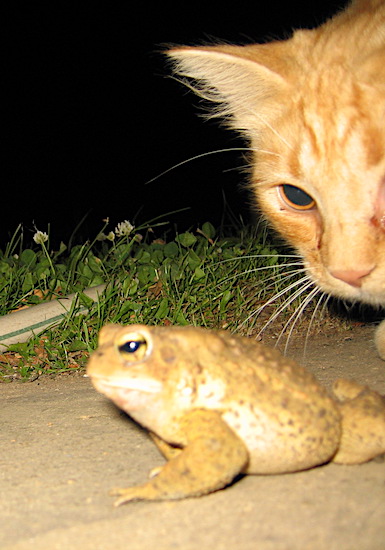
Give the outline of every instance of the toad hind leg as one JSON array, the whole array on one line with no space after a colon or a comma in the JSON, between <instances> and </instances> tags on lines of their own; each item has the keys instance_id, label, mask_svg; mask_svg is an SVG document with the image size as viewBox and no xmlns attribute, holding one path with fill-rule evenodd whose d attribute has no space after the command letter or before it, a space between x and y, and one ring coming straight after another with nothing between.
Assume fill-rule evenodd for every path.
<instances>
[{"instance_id":1,"label":"toad hind leg","mask_svg":"<svg viewBox=\"0 0 385 550\"><path fill-rule=\"evenodd\" d=\"M154 433L150 432L150 436L153 441L163 456L168 460L170 460L179 454L183 450L179 447L176 447L170 444L163 440L158 436ZM159 469L163 468L161 466Z\"/></svg>"},{"instance_id":2,"label":"toad hind leg","mask_svg":"<svg viewBox=\"0 0 385 550\"><path fill-rule=\"evenodd\" d=\"M186 446L165 464L156 477L152 478L145 484L133 487L113 490L111 494L120 496L115 503L115 507L133 500L169 500L200 496L221 489L230 483L245 467L248 461L248 452L246 446L241 440L225 423L218 412L207 410L193 410L179 420L179 431L187 441Z\"/></svg>"},{"instance_id":3,"label":"toad hind leg","mask_svg":"<svg viewBox=\"0 0 385 550\"><path fill-rule=\"evenodd\" d=\"M365 462L385 452L385 398L367 387L350 380L338 379L334 384L333 391L338 400L338 404L342 418L342 434L339 448L333 459L334 462L342 464L357 464Z\"/></svg>"}]
</instances>

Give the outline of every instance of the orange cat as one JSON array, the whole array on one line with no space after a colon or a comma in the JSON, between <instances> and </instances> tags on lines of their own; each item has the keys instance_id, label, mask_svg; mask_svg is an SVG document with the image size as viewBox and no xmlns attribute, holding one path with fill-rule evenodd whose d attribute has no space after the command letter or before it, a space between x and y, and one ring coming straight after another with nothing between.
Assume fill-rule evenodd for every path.
<instances>
[{"instance_id":1,"label":"orange cat","mask_svg":"<svg viewBox=\"0 0 385 550\"><path fill-rule=\"evenodd\" d=\"M213 116L224 116L231 127L243 133L249 143L252 154L251 184L261 211L274 227L302 256L309 275L319 288L328 293L349 300L385 306L385 0L353 0L348 8L314 30L298 30L289 40L242 46L225 45L175 48L167 53L174 60L176 73L189 79L189 85L202 97L216 103ZM379 353L385 360L385 321L377 329L376 342Z\"/></svg>"}]
</instances>

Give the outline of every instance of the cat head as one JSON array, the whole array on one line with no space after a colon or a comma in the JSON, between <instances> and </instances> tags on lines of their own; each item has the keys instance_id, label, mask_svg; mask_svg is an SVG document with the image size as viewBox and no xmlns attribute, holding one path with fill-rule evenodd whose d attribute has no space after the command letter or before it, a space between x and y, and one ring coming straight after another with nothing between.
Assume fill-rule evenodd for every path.
<instances>
[{"instance_id":1,"label":"cat head","mask_svg":"<svg viewBox=\"0 0 385 550\"><path fill-rule=\"evenodd\" d=\"M385 2L381 0L355 0L347 9L316 29L296 31L289 40L241 46L225 45L173 48L167 53L174 62L175 71L199 95L214 104L210 115L224 117L230 127L242 133L250 145L252 170L250 183L260 210L277 231L302 255L309 274L315 283L326 292L344 298L385 305Z\"/></svg>"}]
</instances>

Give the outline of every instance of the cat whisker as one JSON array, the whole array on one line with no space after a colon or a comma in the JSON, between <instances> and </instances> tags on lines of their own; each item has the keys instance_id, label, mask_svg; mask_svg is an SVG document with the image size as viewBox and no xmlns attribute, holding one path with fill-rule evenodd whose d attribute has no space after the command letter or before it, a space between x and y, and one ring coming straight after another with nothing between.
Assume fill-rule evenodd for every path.
<instances>
[{"instance_id":1,"label":"cat whisker","mask_svg":"<svg viewBox=\"0 0 385 550\"><path fill-rule=\"evenodd\" d=\"M230 148L224 148L210 151L202 153L186 159L176 164L165 170L149 180L145 181L145 185L152 183L165 175L170 172L188 163L211 155L228 152L241 151L248 151L251 149L248 147L234 147Z\"/></svg>"},{"instance_id":2,"label":"cat whisker","mask_svg":"<svg viewBox=\"0 0 385 550\"><path fill-rule=\"evenodd\" d=\"M288 280L299 275L304 272L306 272L306 268L296 269L291 269L288 271L281 271L282 268L294 267L298 265L296 261L295 263L290 263L277 265L265 266L258 268L253 268L234 275L233 278L239 278L243 276L248 275L257 271L272 269L276 271L275 273L263 281L263 291L264 293L273 287L281 286ZM286 287L277 293L267 302L257 310L258 312L282 295L287 292L288 288ZM300 284L297 280L294 285L295 286ZM293 288L293 285L290 288Z\"/></svg>"},{"instance_id":3,"label":"cat whisker","mask_svg":"<svg viewBox=\"0 0 385 550\"><path fill-rule=\"evenodd\" d=\"M253 315L260 315L258 314L269 305L286 294L291 292L294 289L309 280L308 275L302 278L293 282L289 285L279 291L268 300L253 313ZM284 279L284 281L291 278L291 274L288 274ZM298 288L296 292L299 290ZM290 295L288 299L291 297Z\"/></svg>"},{"instance_id":4,"label":"cat whisker","mask_svg":"<svg viewBox=\"0 0 385 550\"><path fill-rule=\"evenodd\" d=\"M249 325L252 320L257 318L266 307L278 301L286 295L286 299L278 306L260 331L259 335L278 318L281 313L303 294L307 292L314 284L309 275L309 268L304 267L301 256L297 254L250 254L243 256L221 260L218 264L234 262L233 274L228 273L225 279L220 281L216 286L220 287L223 282L240 279L247 280L252 275L272 270L272 274L259 281L256 288L257 292L247 298L243 298L248 308L254 302L263 300L267 293L275 292L271 297L239 324L239 328ZM288 343L298 320L307 306L321 290L313 288L305 299L300 308L295 311L285 325L278 339L277 344L279 343L288 327L291 326L287 342ZM272 265L252 266L248 269L244 269L241 273L236 271L239 265L237 261L248 259L257 261L267 259L272 259L282 259L287 261L283 263L276 263ZM317 306L318 311L321 300Z\"/></svg>"},{"instance_id":5,"label":"cat whisker","mask_svg":"<svg viewBox=\"0 0 385 550\"><path fill-rule=\"evenodd\" d=\"M303 358L306 355L308 339L310 335L310 331L314 321L316 315L319 309L321 302L322 304L321 314L327 306L328 303L330 299L330 295L328 295L324 292L319 289L318 289L320 296L313 310L306 333L303 352Z\"/></svg>"},{"instance_id":6,"label":"cat whisker","mask_svg":"<svg viewBox=\"0 0 385 550\"><path fill-rule=\"evenodd\" d=\"M263 291L266 292L273 288L278 286L276 285L281 285L294 277L296 277L305 271L305 269L301 269L303 270L298 270L286 272L282 273L280 272L269 277L264 281ZM285 293L286 293L286 288L273 295L271 299L274 301ZM265 303L261 308L265 307ZM269 283L267 285L264 283Z\"/></svg>"},{"instance_id":7,"label":"cat whisker","mask_svg":"<svg viewBox=\"0 0 385 550\"><path fill-rule=\"evenodd\" d=\"M249 275L253 273L274 269L278 270L282 267L287 267L296 266L298 263L289 263L287 264L275 265L255 267L245 270L240 273L239 272L233 275L226 277L226 281L239 278L243 276ZM267 279L267 281L273 278L278 278L281 276L289 275L291 277L301 272L306 270L304 269L300 270L296 270L285 272L279 272L273 275ZM235 259L233 258L219 263L223 263L228 261L232 261ZM237 265L233 268L236 269Z\"/></svg>"},{"instance_id":8,"label":"cat whisker","mask_svg":"<svg viewBox=\"0 0 385 550\"><path fill-rule=\"evenodd\" d=\"M279 270L275 273L263 280L263 286L261 289L261 293L265 294L270 293L271 289L283 286L285 283L294 277L298 277L301 273L305 272L305 269L299 269L295 270L290 270L286 272L283 272ZM279 297L285 293L286 293L287 289L286 288L277 291L272 297L271 300L275 301ZM245 274L249 274L254 272L254 270L250 270L238 275L241 276ZM270 269L277 266L269 266L265 268L265 270ZM266 302L264 305L260 306L261 309L268 305ZM287 264L290 265L297 265L295 264Z\"/></svg>"},{"instance_id":9,"label":"cat whisker","mask_svg":"<svg viewBox=\"0 0 385 550\"><path fill-rule=\"evenodd\" d=\"M313 284L313 283L307 275L301 279L296 281L295 281L285 288L280 291L267 301L260 307L246 318L241 325L242 326L249 322L253 318L257 318L264 309L269 305L273 303L282 296L290 292L295 288L301 285L294 293L289 295L285 301L279 306L264 325L257 335L258 338L262 333L290 304L308 288Z\"/></svg>"},{"instance_id":10,"label":"cat whisker","mask_svg":"<svg viewBox=\"0 0 385 550\"><path fill-rule=\"evenodd\" d=\"M285 324L277 340L276 345L278 345L288 327L291 325L290 329L287 336L284 351L285 355L287 352L288 346L294 329L299 319L308 305L314 298L320 291L316 286L307 294L305 298L301 304L293 313ZM310 323L308 329L308 331L310 327Z\"/></svg>"},{"instance_id":11,"label":"cat whisker","mask_svg":"<svg viewBox=\"0 0 385 550\"><path fill-rule=\"evenodd\" d=\"M285 300L270 317L268 322L264 326L258 335L259 336L287 307L306 291L314 284L307 276L290 285L285 289L281 291L255 312L258 316L262 310L268 305L274 302L274 301L290 291L297 286L299 286L296 291L289 295Z\"/></svg>"},{"instance_id":12,"label":"cat whisker","mask_svg":"<svg viewBox=\"0 0 385 550\"><path fill-rule=\"evenodd\" d=\"M262 334L279 316L285 309L289 307L291 303L309 289L313 283L311 280L308 284L304 284L292 295L287 298L276 311L272 314L268 320L257 334L257 338L260 338ZM279 335L275 345L277 346L281 340L287 328L293 321L295 319L289 334L287 342L290 340L290 337L300 314L301 314L306 306L313 298L313 294L307 301L307 296L303 306L300 311L292 314L289 320L282 329ZM285 349L286 353L287 346L286 344Z\"/></svg>"},{"instance_id":13,"label":"cat whisker","mask_svg":"<svg viewBox=\"0 0 385 550\"><path fill-rule=\"evenodd\" d=\"M262 153L273 156L280 157L281 155L275 152L262 149L257 149L247 146L242 147L236 147L224 148L216 150L207 151L193 156L186 159L176 164L161 172L152 178L146 181L144 184L145 185L152 183L170 172L196 160L207 157L212 155L222 153L237 152L253 152ZM248 161L244 166L238 167L238 166L226 171L237 170L241 169L248 170L250 166Z\"/></svg>"}]
</instances>

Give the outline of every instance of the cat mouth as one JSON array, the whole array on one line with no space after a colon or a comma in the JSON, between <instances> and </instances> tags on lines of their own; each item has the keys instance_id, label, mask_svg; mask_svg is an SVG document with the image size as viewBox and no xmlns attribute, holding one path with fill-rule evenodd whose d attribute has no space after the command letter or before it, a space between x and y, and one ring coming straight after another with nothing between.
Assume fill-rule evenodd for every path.
<instances>
[{"instance_id":1,"label":"cat mouth","mask_svg":"<svg viewBox=\"0 0 385 550\"><path fill-rule=\"evenodd\" d=\"M332 278L334 279L329 285L319 281L315 281L315 284L324 292L334 297L356 303L356 302L374 306L383 306L385 303L385 288L380 291L376 290L372 290L367 288L368 285L362 284L362 286L356 286L348 283L337 278Z\"/></svg>"},{"instance_id":2,"label":"cat mouth","mask_svg":"<svg viewBox=\"0 0 385 550\"><path fill-rule=\"evenodd\" d=\"M385 286L382 284L379 276L373 277L373 270L366 270L351 272L345 272L331 271L325 268L320 273L314 273L314 269L307 266L307 272L316 287L322 292L330 296L355 303L357 302L377 307L385 305Z\"/></svg>"}]
</instances>

